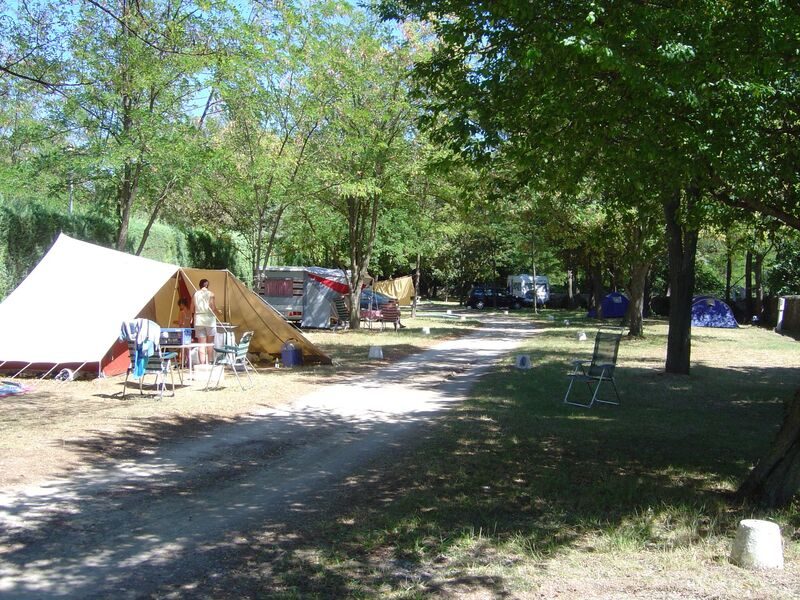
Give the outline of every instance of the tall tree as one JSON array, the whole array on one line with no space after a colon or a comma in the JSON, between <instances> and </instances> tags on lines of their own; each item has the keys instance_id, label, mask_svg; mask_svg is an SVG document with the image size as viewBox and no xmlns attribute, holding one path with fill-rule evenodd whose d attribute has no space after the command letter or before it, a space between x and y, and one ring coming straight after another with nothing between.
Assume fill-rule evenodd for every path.
<instances>
[{"instance_id":1,"label":"tall tree","mask_svg":"<svg viewBox=\"0 0 800 600\"><path fill-rule=\"evenodd\" d=\"M133 212L141 206L140 195L144 185L160 172L181 168L171 160L181 153L159 152L186 140L186 129L194 126L193 111L205 84L206 73L221 46L219 41L230 11L225 1L187 2L172 0L84 0L77 6L43 0L19 3L15 18L21 23L12 39L6 38L3 45L16 49L4 57L0 71L17 80L38 85L49 102L48 110L54 126L63 132L70 148L79 148L83 156L94 159L93 179L99 198L107 203L118 220L116 247L124 250L128 243L128 227ZM148 208L156 214L164 204L157 199L170 193L176 178L166 177Z\"/></svg>"},{"instance_id":2,"label":"tall tree","mask_svg":"<svg viewBox=\"0 0 800 600\"><path fill-rule=\"evenodd\" d=\"M321 187L329 190L320 196L347 225L348 261L350 272L351 328L358 328L360 324L359 310L361 289L368 273L380 217L389 204L403 194L404 183L400 176L409 162L409 140L413 134L412 124L413 108L409 101L406 78L411 61L411 47L399 44L386 28L370 22L362 12L355 11L329 26L338 38L338 46L330 50L332 84L335 90L332 115L326 126L324 167L319 172Z\"/></svg>"},{"instance_id":3,"label":"tall tree","mask_svg":"<svg viewBox=\"0 0 800 600\"><path fill-rule=\"evenodd\" d=\"M329 68L329 58L334 43L326 33L329 23L336 15L336 6L331 3L317 3L300 11L290 3L267 6L253 2L248 22L240 28L242 50L238 55L228 58L219 70L217 83L222 106L221 127L215 137L216 158L209 171L209 197L213 206L210 215L225 214L228 226L242 235L247 246L253 279L257 278L260 266L269 261L280 233L282 221L293 209L297 212L313 193L307 173L314 161L320 159L314 152L325 145L314 141L331 116L330 111L334 90L325 76Z\"/></svg>"}]
</instances>

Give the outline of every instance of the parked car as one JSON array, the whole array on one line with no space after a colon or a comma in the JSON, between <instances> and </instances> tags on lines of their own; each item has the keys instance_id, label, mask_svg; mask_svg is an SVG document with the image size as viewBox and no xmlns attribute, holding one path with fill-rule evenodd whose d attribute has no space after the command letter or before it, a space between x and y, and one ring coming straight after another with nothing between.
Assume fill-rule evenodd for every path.
<instances>
[{"instance_id":1,"label":"parked car","mask_svg":"<svg viewBox=\"0 0 800 600\"><path fill-rule=\"evenodd\" d=\"M381 293L375 292L369 288L362 289L360 300L360 306L362 310L379 310L385 306L388 305L397 303L396 299Z\"/></svg>"},{"instance_id":2,"label":"parked car","mask_svg":"<svg viewBox=\"0 0 800 600\"><path fill-rule=\"evenodd\" d=\"M477 309L490 308L507 308L518 309L522 307L523 303L522 299L510 295L506 289L497 287L476 285L471 288L464 304L469 307Z\"/></svg>"}]
</instances>

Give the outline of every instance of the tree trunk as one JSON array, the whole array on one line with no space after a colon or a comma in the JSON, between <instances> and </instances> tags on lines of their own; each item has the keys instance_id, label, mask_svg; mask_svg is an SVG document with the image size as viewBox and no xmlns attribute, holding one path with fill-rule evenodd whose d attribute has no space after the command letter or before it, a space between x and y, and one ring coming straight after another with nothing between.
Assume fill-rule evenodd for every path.
<instances>
[{"instance_id":1,"label":"tree trunk","mask_svg":"<svg viewBox=\"0 0 800 600\"><path fill-rule=\"evenodd\" d=\"M144 228L140 242L136 252L136 256L140 256L143 251L150 232L158 217L161 208L165 200L168 196L177 180L174 176L165 186L155 203L152 209L148 222Z\"/></svg>"},{"instance_id":2,"label":"tree trunk","mask_svg":"<svg viewBox=\"0 0 800 600\"><path fill-rule=\"evenodd\" d=\"M729 249L726 254L726 268L725 291L725 301L728 305L731 303L731 292L732 270L732 255Z\"/></svg>"},{"instance_id":3,"label":"tree trunk","mask_svg":"<svg viewBox=\"0 0 800 600\"><path fill-rule=\"evenodd\" d=\"M131 214L138 189L139 171L138 165L133 165L130 161L126 161L123 170L123 176L117 191L118 217L118 232L116 245L116 249L124 252L126 248Z\"/></svg>"},{"instance_id":4,"label":"tree trunk","mask_svg":"<svg viewBox=\"0 0 800 600\"><path fill-rule=\"evenodd\" d=\"M350 251L350 266L351 270L350 283L351 290L350 295L351 302L350 311L350 329L360 329L360 303L361 287L367 275L376 233L380 201L380 196L373 195L367 198L351 197L346 199L348 216Z\"/></svg>"},{"instance_id":5,"label":"tree trunk","mask_svg":"<svg viewBox=\"0 0 800 600\"><path fill-rule=\"evenodd\" d=\"M752 313L752 282L753 260L752 250L748 250L746 254L745 269L745 322L749 323L751 321Z\"/></svg>"},{"instance_id":6,"label":"tree trunk","mask_svg":"<svg viewBox=\"0 0 800 600\"><path fill-rule=\"evenodd\" d=\"M650 267L650 263L633 263L630 288L630 300L625 317L625 322L629 329L628 336L643 337L643 319L645 300L645 290L647 277Z\"/></svg>"},{"instance_id":7,"label":"tree trunk","mask_svg":"<svg viewBox=\"0 0 800 600\"><path fill-rule=\"evenodd\" d=\"M755 297L754 302L754 308L753 313L759 324L763 318L763 303L764 299L763 276L763 268L764 254L756 254L754 262Z\"/></svg>"},{"instance_id":8,"label":"tree trunk","mask_svg":"<svg viewBox=\"0 0 800 600\"><path fill-rule=\"evenodd\" d=\"M590 301L590 308L595 308L597 318L599 319L603 318L602 311L602 300L603 296L602 289L602 272L599 264L594 264L590 266L589 271L592 289Z\"/></svg>"},{"instance_id":9,"label":"tree trunk","mask_svg":"<svg viewBox=\"0 0 800 600\"><path fill-rule=\"evenodd\" d=\"M669 259L670 303L667 353L665 369L667 373L688 375L690 370L691 338L691 303L695 281L695 258L699 231L680 222L681 192L677 192L664 203L664 211L666 219ZM697 198L698 193L696 189L687 190L687 202L689 209Z\"/></svg>"},{"instance_id":10,"label":"tree trunk","mask_svg":"<svg viewBox=\"0 0 800 600\"><path fill-rule=\"evenodd\" d=\"M783 423L771 447L766 454L757 464L737 492L738 497L764 506L774 508L787 506L800 489L800 389L793 398L786 402Z\"/></svg>"},{"instance_id":11,"label":"tree trunk","mask_svg":"<svg viewBox=\"0 0 800 600\"><path fill-rule=\"evenodd\" d=\"M421 261L421 255L419 252L417 255L416 266L413 280L414 290L414 295L411 314L411 317L414 318L417 316L417 306L419 294L420 277Z\"/></svg>"},{"instance_id":12,"label":"tree trunk","mask_svg":"<svg viewBox=\"0 0 800 600\"><path fill-rule=\"evenodd\" d=\"M567 295L568 294L567 308L571 309L575 307L575 302L573 270L569 268L568 273Z\"/></svg>"}]
</instances>

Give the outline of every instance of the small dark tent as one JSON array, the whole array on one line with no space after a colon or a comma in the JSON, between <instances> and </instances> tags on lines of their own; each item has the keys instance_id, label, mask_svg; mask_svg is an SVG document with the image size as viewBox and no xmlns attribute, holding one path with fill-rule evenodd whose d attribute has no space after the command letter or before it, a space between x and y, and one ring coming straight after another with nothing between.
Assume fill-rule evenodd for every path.
<instances>
[{"instance_id":1,"label":"small dark tent","mask_svg":"<svg viewBox=\"0 0 800 600\"><path fill-rule=\"evenodd\" d=\"M698 327L737 328L738 326L731 309L726 303L716 298L709 296L698 296L693 299L691 310L691 325Z\"/></svg>"},{"instance_id":2,"label":"small dark tent","mask_svg":"<svg viewBox=\"0 0 800 600\"><path fill-rule=\"evenodd\" d=\"M601 310L603 318L621 318L625 316L629 304L629 300L624 294L617 292L612 292L605 296L601 302ZM588 317L593 318L597 318L597 313L596 309L591 309L588 313Z\"/></svg>"}]
</instances>

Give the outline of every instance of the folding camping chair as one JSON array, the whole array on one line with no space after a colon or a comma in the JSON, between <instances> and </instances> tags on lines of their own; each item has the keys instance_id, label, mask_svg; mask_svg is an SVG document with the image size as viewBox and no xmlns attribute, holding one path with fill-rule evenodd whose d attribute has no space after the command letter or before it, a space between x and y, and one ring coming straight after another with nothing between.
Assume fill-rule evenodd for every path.
<instances>
[{"instance_id":1,"label":"folding camping chair","mask_svg":"<svg viewBox=\"0 0 800 600\"><path fill-rule=\"evenodd\" d=\"M166 377L168 373L171 381L172 393L175 397L174 372L172 368L172 362L177 356L177 352L163 352L158 349L151 355L142 359L138 356L137 345L135 341L127 340L130 361L122 391L122 399L126 397L127 382L130 375L137 371L137 363L139 363L140 373L139 381L140 395L143 395L143 384L146 375L151 374L155 376L155 382L156 388L159 392L159 398L163 398L163 394L166 388ZM159 386L159 376L162 380Z\"/></svg>"},{"instance_id":2,"label":"folding camping chair","mask_svg":"<svg viewBox=\"0 0 800 600\"><path fill-rule=\"evenodd\" d=\"M573 361L574 369L569 375L570 381L564 400L565 404L589 408L596 402L616 405L620 405L620 398L616 386L614 377L619 345L623 332L623 328L600 328L596 334L593 354L591 360L579 360ZM569 396L575 381L585 382L591 395L591 400L587 403L574 402L569 400ZM614 390L616 401L598 398L601 385L606 381L610 382Z\"/></svg>"},{"instance_id":3,"label":"folding camping chair","mask_svg":"<svg viewBox=\"0 0 800 600\"><path fill-rule=\"evenodd\" d=\"M249 371L257 372L255 368L247 357L251 340L254 332L248 331L243 333L238 343L234 345L226 345L219 347L214 347L215 356L214 361L209 373L209 377L205 390L210 387L214 372L218 373L217 380L214 387L218 386L222 376L223 369L227 366L232 370L243 391L245 388L239 375L239 370L244 370L252 388L253 382Z\"/></svg>"},{"instance_id":4,"label":"folding camping chair","mask_svg":"<svg viewBox=\"0 0 800 600\"><path fill-rule=\"evenodd\" d=\"M350 317L346 302L343 297L338 297L333 300L333 304L336 312L335 319L334 330L343 330L349 328L349 321Z\"/></svg>"},{"instance_id":5,"label":"folding camping chair","mask_svg":"<svg viewBox=\"0 0 800 600\"><path fill-rule=\"evenodd\" d=\"M380 320L382 329L384 329L386 324L388 323L393 325L395 331L399 330L401 313L398 304L390 303L382 306Z\"/></svg>"}]
</instances>

